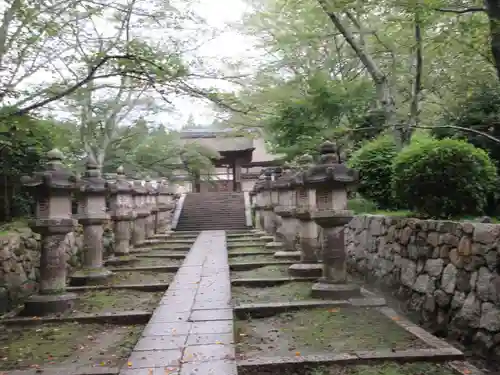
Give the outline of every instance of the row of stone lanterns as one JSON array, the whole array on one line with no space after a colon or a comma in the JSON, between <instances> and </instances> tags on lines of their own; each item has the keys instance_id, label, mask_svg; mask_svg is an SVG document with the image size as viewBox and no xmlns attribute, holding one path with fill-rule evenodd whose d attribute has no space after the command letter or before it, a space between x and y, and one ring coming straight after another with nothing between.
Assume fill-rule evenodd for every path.
<instances>
[{"instance_id":1,"label":"row of stone lanterns","mask_svg":"<svg viewBox=\"0 0 500 375\"><path fill-rule=\"evenodd\" d=\"M94 284L104 282L112 273L104 267L103 231L105 223L111 219L113 224L114 240L113 254L105 264L125 263L136 260L131 254L133 246L140 246L147 237L151 237L156 233L164 233L168 232L171 213L175 206L174 195L164 180L155 189L149 179L144 187L141 181L130 182L125 176L123 168L118 168L114 181L107 181L102 177L99 165L91 157L87 160L85 174L80 178L63 165L63 154L58 150L52 150L47 155L48 162L44 170L37 172L32 177L23 177L22 181L25 186L31 189L36 201L35 219L30 223L32 230L41 235L40 276L39 291L26 302L23 314L28 315L40 315L61 312L71 307L76 298L75 294L67 292L66 256L64 243L66 235L75 230L77 222L83 226L83 247L82 267L71 275L70 282L74 285ZM76 220L72 215L72 197L75 192L78 197L80 212ZM106 198L109 194L110 200L110 215L106 210Z\"/></svg>"},{"instance_id":2,"label":"row of stone lanterns","mask_svg":"<svg viewBox=\"0 0 500 375\"><path fill-rule=\"evenodd\" d=\"M313 297L343 299L360 295L359 286L347 283L345 243L344 238L345 226L352 219L353 213L347 210L347 192L357 184L358 178L357 172L340 163L335 144L325 141L320 148L320 157L316 165L310 155L304 155L299 161L299 167L295 170L276 171L271 169L266 170L254 187L255 212L257 229L276 236L282 243L282 249L275 253L275 257L296 259L300 262L289 266L289 274L294 277L319 277L318 282L313 286L312 293ZM274 223L280 223L276 230Z\"/></svg>"}]
</instances>

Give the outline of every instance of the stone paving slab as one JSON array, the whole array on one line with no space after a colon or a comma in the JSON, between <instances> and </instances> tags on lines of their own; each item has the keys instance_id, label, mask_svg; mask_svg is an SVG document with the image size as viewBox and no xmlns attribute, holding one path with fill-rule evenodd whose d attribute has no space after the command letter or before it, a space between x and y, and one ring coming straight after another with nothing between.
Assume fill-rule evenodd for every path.
<instances>
[{"instance_id":1,"label":"stone paving slab","mask_svg":"<svg viewBox=\"0 0 500 375\"><path fill-rule=\"evenodd\" d=\"M169 375L237 375L234 341L233 312L231 305L231 289L225 231L203 231L197 238L156 309L144 330L125 367L121 370L120 375L165 374L167 370Z\"/></svg>"}]
</instances>

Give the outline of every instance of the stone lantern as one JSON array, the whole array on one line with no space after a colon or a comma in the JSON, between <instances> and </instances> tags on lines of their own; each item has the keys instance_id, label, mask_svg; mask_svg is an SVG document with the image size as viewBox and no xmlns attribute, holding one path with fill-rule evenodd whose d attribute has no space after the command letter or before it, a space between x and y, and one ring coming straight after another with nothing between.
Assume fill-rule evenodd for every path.
<instances>
[{"instance_id":1,"label":"stone lantern","mask_svg":"<svg viewBox=\"0 0 500 375\"><path fill-rule=\"evenodd\" d=\"M156 216L157 210L156 201L157 189L155 189L150 178L151 177L146 177L145 181L146 197L145 195L146 201L146 210L148 210L150 214L145 219L146 224L146 228L145 233L146 238L150 238L154 236L155 232Z\"/></svg>"},{"instance_id":2,"label":"stone lantern","mask_svg":"<svg viewBox=\"0 0 500 375\"><path fill-rule=\"evenodd\" d=\"M157 208L158 210L156 218L156 223L157 233L164 235L168 233L169 227L169 222L170 210L172 209L170 189L166 180L162 179L158 185L157 190L157 197L156 195L157 203Z\"/></svg>"},{"instance_id":3,"label":"stone lantern","mask_svg":"<svg viewBox=\"0 0 500 375\"><path fill-rule=\"evenodd\" d=\"M67 274L65 238L67 234L73 231L77 222L72 217L72 193L77 190L77 178L72 172L63 166L63 155L59 150L55 149L47 153L48 161L44 170L37 172L31 177L23 176L21 182L35 193L36 201L36 218L30 222L30 226L33 231L41 235L40 272L40 281L38 294L32 296L25 302L24 315L33 316L40 316L55 313L59 313L71 308L78 295L66 292L66 278Z\"/></svg>"},{"instance_id":4,"label":"stone lantern","mask_svg":"<svg viewBox=\"0 0 500 375\"><path fill-rule=\"evenodd\" d=\"M115 180L106 184L110 194L110 210L113 223L113 229L115 238L113 256L106 262L109 264L120 264L127 263L137 260L134 256L130 255L130 243L132 231L132 226L135 217L133 195L133 186L127 179L124 173L124 169L121 165L117 170L117 174Z\"/></svg>"},{"instance_id":5,"label":"stone lantern","mask_svg":"<svg viewBox=\"0 0 500 375\"><path fill-rule=\"evenodd\" d=\"M133 183L133 190L135 218L133 229L132 241L135 246L139 246L143 244L146 238L146 224L147 226L146 218L150 215L150 211L146 204L146 199L147 191L140 180L134 180Z\"/></svg>"},{"instance_id":6,"label":"stone lantern","mask_svg":"<svg viewBox=\"0 0 500 375\"><path fill-rule=\"evenodd\" d=\"M295 246L295 240L297 228L297 221L294 217L295 206L294 205L294 191L291 184L293 176L295 172L288 168L283 175L274 183L274 188L278 190L279 194L279 204L274 207L274 213L281 218L281 224L277 231L277 238L282 244L282 250L278 251L274 254L275 257L280 258L300 259L300 251L296 251Z\"/></svg>"},{"instance_id":7,"label":"stone lantern","mask_svg":"<svg viewBox=\"0 0 500 375\"><path fill-rule=\"evenodd\" d=\"M313 157L305 153L299 160L300 171L293 176L292 185L296 190L297 198L297 204L295 212L295 216L299 221L299 235L298 244L301 254L300 262L289 267L289 273L291 276L302 277L320 277L322 272L322 267L318 260L318 255L320 248L318 240L318 227L311 217L311 212L315 210L316 198L316 193L313 185L306 185L304 178L307 170L313 165Z\"/></svg>"},{"instance_id":8,"label":"stone lantern","mask_svg":"<svg viewBox=\"0 0 500 375\"><path fill-rule=\"evenodd\" d=\"M103 244L104 225L108 222L109 218L106 211L106 197L107 193L106 180L102 177L100 167L93 157L89 156L86 163L86 170L81 180L78 182L79 192L78 196L81 209L78 221L83 227L83 256L82 269L73 273L71 277L71 284L81 286L81 285L101 283L105 281L112 273L103 266L104 242Z\"/></svg>"},{"instance_id":9,"label":"stone lantern","mask_svg":"<svg viewBox=\"0 0 500 375\"><path fill-rule=\"evenodd\" d=\"M262 198L263 203L261 207L262 207L263 225L265 232L269 234L272 232L272 224L273 226L272 218L273 214L272 195L271 191L272 175L272 170L268 168L268 169L264 170L264 178L261 184Z\"/></svg>"},{"instance_id":10,"label":"stone lantern","mask_svg":"<svg viewBox=\"0 0 500 375\"><path fill-rule=\"evenodd\" d=\"M255 221L256 233L264 235L266 234L265 230L264 221L264 214L263 210L265 205L264 200L263 190L265 178L264 174L259 176L259 177L253 188L253 190L255 197L254 201Z\"/></svg>"},{"instance_id":11,"label":"stone lantern","mask_svg":"<svg viewBox=\"0 0 500 375\"><path fill-rule=\"evenodd\" d=\"M353 213L347 210L347 189L356 185L358 181L358 176L357 172L339 163L337 150L334 144L327 141L320 146L320 158L319 163L308 170L304 178L307 186L314 186L316 190L316 209L311 212L311 217L322 229L323 240L322 248L323 271L321 280L312 287L312 297L335 299L345 299L361 295L359 286L347 283L346 254L344 239L345 227L352 219Z\"/></svg>"}]
</instances>

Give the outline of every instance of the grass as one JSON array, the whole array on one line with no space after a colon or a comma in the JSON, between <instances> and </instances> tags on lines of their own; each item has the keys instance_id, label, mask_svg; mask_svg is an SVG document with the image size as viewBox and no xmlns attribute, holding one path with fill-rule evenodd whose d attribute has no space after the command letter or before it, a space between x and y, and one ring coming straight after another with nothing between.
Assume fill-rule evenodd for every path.
<instances>
[{"instance_id":1,"label":"grass","mask_svg":"<svg viewBox=\"0 0 500 375\"><path fill-rule=\"evenodd\" d=\"M233 302L236 304L251 303L274 302L297 301L310 299L311 290L313 283L305 282L291 282L279 286L254 288L246 287L232 287L232 292Z\"/></svg>"},{"instance_id":2,"label":"grass","mask_svg":"<svg viewBox=\"0 0 500 375\"><path fill-rule=\"evenodd\" d=\"M235 321L237 346L240 355L245 358L264 355L269 356L290 356L326 353L341 353L359 350L400 350L412 348L425 348L425 344L417 338L374 309L366 308L335 308L325 309L317 309L283 313L269 318L243 320Z\"/></svg>"}]
</instances>

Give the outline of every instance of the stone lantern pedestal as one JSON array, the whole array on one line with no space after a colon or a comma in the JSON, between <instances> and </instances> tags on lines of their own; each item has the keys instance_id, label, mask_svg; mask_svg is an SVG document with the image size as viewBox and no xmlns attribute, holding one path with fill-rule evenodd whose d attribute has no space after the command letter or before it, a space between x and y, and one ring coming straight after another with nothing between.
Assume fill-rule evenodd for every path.
<instances>
[{"instance_id":1,"label":"stone lantern pedestal","mask_svg":"<svg viewBox=\"0 0 500 375\"><path fill-rule=\"evenodd\" d=\"M22 315L31 316L42 316L54 313L60 313L72 308L77 295L66 291L66 278L67 274L66 255L66 246L65 241L66 235L75 229L77 222L72 217L72 194L76 189L77 177L62 165L63 155L59 150L55 149L47 154L48 163L42 171L36 173L31 177L24 176L21 181L27 187L33 190L37 203L36 218L30 222L30 226L33 231L41 235L40 272L39 292L32 296L26 301Z\"/></svg>"},{"instance_id":2,"label":"stone lantern pedestal","mask_svg":"<svg viewBox=\"0 0 500 375\"><path fill-rule=\"evenodd\" d=\"M159 185L157 189L157 193L156 198L157 202L156 227L156 233L160 235L166 235L169 228L169 212L171 209L170 194L166 180L162 180Z\"/></svg>"},{"instance_id":3,"label":"stone lantern pedestal","mask_svg":"<svg viewBox=\"0 0 500 375\"><path fill-rule=\"evenodd\" d=\"M82 268L71 275L70 284L76 286L104 283L112 273L103 266L103 239L104 229L103 225L109 220L106 210L106 192L107 194L106 180L102 178L99 165L93 159L89 158L87 162L85 174L79 184L80 189L79 198L82 210L79 220L83 227L83 257Z\"/></svg>"},{"instance_id":4,"label":"stone lantern pedestal","mask_svg":"<svg viewBox=\"0 0 500 375\"><path fill-rule=\"evenodd\" d=\"M351 211L345 211L325 210L321 211L313 212L312 217L315 222L323 229L323 269L322 278L313 286L311 294L313 298L322 298L340 300L361 296L361 291L359 285L348 283L347 279L345 241L345 227L351 221L353 214Z\"/></svg>"},{"instance_id":5,"label":"stone lantern pedestal","mask_svg":"<svg viewBox=\"0 0 500 375\"><path fill-rule=\"evenodd\" d=\"M126 178L124 174L124 169L120 166L117 171L117 176L115 182L107 185L111 196L110 201L111 214L113 222L113 228L115 239L113 256L107 260L107 264L117 265L126 264L137 261L137 258L131 254L130 244L131 240L133 222L135 218L133 195L133 186Z\"/></svg>"},{"instance_id":6,"label":"stone lantern pedestal","mask_svg":"<svg viewBox=\"0 0 500 375\"><path fill-rule=\"evenodd\" d=\"M139 246L143 244L146 238L146 233L147 219L150 215L150 211L146 204L146 197L147 193L146 188L142 185L141 181L134 181L133 186L134 207L135 215L135 220L133 225L132 234L132 242L134 246Z\"/></svg>"},{"instance_id":7,"label":"stone lantern pedestal","mask_svg":"<svg viewBox=\"0 0 500 375\"><path fill-rule=\"evenodd\" d=\"M295 208L290 206L279 206L275 208L275 213L281 217L281 227L278 231L282 233L282 235L280 239L283 243L283 249L274 253L274 257L279 258L283 258L300 260L301 256L301 252L295 249L295 242L297 227L295 216Z\"/></svg>"},{"instance_id":8,"label":"stone lantern pedestal","mask_svg":"<svg viewBox=\"0 0 500 375\"><path fill-rule=\"evenodd\" d=\"M300 237L299 241L300 255L300 262L289 267L288 271L291 276L296 277L320 277L322 273L322 266L318 261L317 254L319 246L318 241L318 232L317 227L312 218L311 213L308 208L300 207L296 211L296 216L300 221Z\"/></svg>"},{"instance_id":9,"label":"stone lantern pedestal","mask_svg":"<svg viewBox=\"0 0 500 375\"><path fill-rule=\"evenodd\" d=\"M157 190L153 186L151 181L149 177L146 179L146 183L145 187L146 191L145 200L145 210L149 210L149 214L145 220L145 238L152 238L155 233L156 215L157 211L156 200Z\"/></svg>"}]
</instances>

